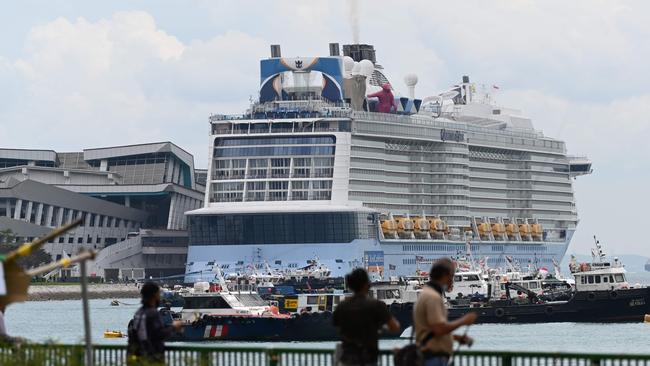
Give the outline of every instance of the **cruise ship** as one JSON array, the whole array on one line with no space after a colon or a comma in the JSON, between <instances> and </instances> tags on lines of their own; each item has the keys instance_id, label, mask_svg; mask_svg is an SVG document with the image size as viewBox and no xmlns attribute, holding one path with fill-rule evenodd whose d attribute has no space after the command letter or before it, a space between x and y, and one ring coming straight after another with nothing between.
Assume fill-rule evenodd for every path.
<instances>
[{"instance_id":1,"label":"cruise ship","mask_svg":"<svg viewBox=\"0 0 650 366\"><path fill-rule=\"evenodd\" d=\"M408 74L401 83L387 79L384 67L377 62L374 46L366 44L343 45L329 44L329 56L303 57L282 57L280 45L271 45L271 57L260 61L260 93L243 115L210 115L210 154L204 207L188 212L189 244L186 280L193 283L216 265L226 272L240 272L247 268L269 266L280 269L301 268L317 260L339 276L358 266L383 275L413 275L441 256L456 256L469 249L475 257L484 259L490 267L503 267L508 262L549 266L562 259L578 224L572 179L592 172L589 158L568 155L564 141L543 135L521 111L496 105L489 91L462 75L459 83L442 92L419 90L416 98L417 75Z\"/></svg>"}]
</instances>

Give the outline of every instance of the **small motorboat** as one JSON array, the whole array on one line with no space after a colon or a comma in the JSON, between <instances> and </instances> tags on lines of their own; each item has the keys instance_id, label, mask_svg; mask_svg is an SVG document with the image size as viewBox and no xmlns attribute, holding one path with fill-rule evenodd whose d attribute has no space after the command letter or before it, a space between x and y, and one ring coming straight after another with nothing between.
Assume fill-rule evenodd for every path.
<instances>
[{"instance_id":1,"label":"small motorboat","mask_svg":"<svg viewBox=\"0 0 650 366\"><path fill-rule=\"evenodd\" d=\"M112 306L119 306L120 304L121 303L117 300L112 300L110 304Z\"/></svg>"},{"instance_id":2,"label":"small motorboat","mask_svg":"<svg viewBox=\"0 0 650 366\"><path fill-rule=\"evenodd\" d=\"M104 338L122 338L126 336L125 334L120 331L112 330L106 330L104 333Z\"/></svg>"}]
</instances>

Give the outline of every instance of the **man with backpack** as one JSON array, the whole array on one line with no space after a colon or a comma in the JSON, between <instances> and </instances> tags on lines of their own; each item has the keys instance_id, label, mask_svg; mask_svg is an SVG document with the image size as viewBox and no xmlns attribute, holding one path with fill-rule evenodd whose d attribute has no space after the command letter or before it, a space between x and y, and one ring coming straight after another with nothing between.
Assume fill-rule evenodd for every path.
<instances>
[{"instance_id":1,"label":"man with backpack","mask_svg":"<svg viewBox=\"0 0 650 366\"><path fill-rule=\"evenodd\" d=\"M453 335L452 332L461 326L474 324L478 314L471 312L462 317L453 321L449 321L447 308L444 302L444 293L452 289L455 271L455 264L449 258L442 258L434 263L429 274L430 280L421 292L414 308L414 328L416 343L422 353L422 366L447 366L450 358L453 354L453 342L471 345L472 339L465 335Z\"/></svg>"},{"instance_id":2,"label":"man with backpack","mask_svg":"<svg viewBox=\"0 0 650 366\"><path fill-rule=\"evenodd\" d=\"M165 325L164 321L158 310L161 301L160 288L155 282L147 282L141 287L142 307L137 310L128 326L128 364L133 365L164 365L164 341L175 331L180 330L182 323L179 321L175 321L170 325Z\"/></svg>"},{"instance_id":3,"label":"man with backpack","mask_svg":"<svg viewBox=\"0 0 650 366\"><path fill-rule=\"evenodd\" d=\"M368 297L370 282L367 272L363 269L357 268L346 276L346 284L353 292L353 296L345 299L338 305L333 314L333 323L339 329L342 340L340 349L337 349L337 366L373 366L377 364L379 354L378 345L379 331L385 324L391 332L398 332L400 328L399 322L391 315L387 307L383 302Z\"/></svg>"}]
</instances>

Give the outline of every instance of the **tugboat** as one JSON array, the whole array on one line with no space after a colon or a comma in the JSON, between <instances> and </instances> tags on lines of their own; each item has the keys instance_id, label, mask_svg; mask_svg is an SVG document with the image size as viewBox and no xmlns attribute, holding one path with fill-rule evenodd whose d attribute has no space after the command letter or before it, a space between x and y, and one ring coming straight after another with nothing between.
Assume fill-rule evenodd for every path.
<instances>
[{"instance_id":1,"label":"tugboat","mask_svg":"<svg viewBox=\"0 0 650 366\"><path fill-rule=\"evenodd\" d=\"M533 323L556 322L642 322L645 314L650 313L650 288L631 288L626 279L624 265L616 258L612 261L607 261L598 240L594 238L596 245L592 262L577 264L574 257L569 267L575 279L575 290L567 301L548 301L533 291L515 283L508 282L504 283L506 298L497 300L491 299L484 303L473 303L466 306L450 306L449 313L450 318L454 319L472 311L478 313L477 323ZM510 295L511 288L523 294L514 300Z\"/></svg>"}]
</instances>

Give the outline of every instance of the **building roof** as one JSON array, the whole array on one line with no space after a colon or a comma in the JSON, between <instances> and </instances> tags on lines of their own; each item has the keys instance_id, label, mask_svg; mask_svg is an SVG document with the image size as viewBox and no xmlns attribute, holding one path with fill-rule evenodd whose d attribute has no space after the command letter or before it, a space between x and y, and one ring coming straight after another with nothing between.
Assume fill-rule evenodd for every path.
<instances>
[{"instance_id":1,"label":"building roof","mask_svg":"<svg viewBox=\"0 0 650 366\"><path fill-rule=\"evenodd\" d=\"M44 226L40 226L32 223L21 220L17 220L3 216L0 216L0 228L3 230L10 229L14 235L23 237L28 236L35 236L39 237L44 235L50 232L52 230L49 228Z\"/></svg>"},{"instance_id":2,"label":"building roof","mask_svg":"<svg viewBox=\"0 0 650 366\"><path fill-rule=\"evenodd\" d=\"M130 145L110 147L100 148L84 149L84 161L107 159L117 157L137 155L156 153L163 153L167 152L173 154L186 164L193 170L194 168L193 156L189 153L178 146L170 142L158 142L154 143L150 143Z\"/></svg>"},{"instance_id":3,"label":"building roof","mask_svg":"<svg viewBox=\"0 0 650 366\"><path fill-rule=\"evenodd\" d=\"M146 212L89 196L32 180L14 181L8 183L8 188L0 188L0 197L13 197L41 203L93 213L131 220L140 221L144 221L148 215Z\"/></svg>"},{"instance_id":4,"label":"building roof","mask_svg":"<svg viewBox=\"0 0 650 366\"><path fill-rule=\"evenodd\" d=\"M19 149L0 148L0 159L13 159L18 160L37 161L41 161L56 162L56 152L52 150Z\"/></svg>"},{"instance_id":5,"label":"building roof","mask_svg":"<svg viewBox=\"0 0 650 366\"><path fill-rule=\"evenodd\" d=\"M126 184L94 185L80 185L68 184L60 186L68 190L93 196L106 196L117 195L122 196L151 195L161 193L168 193L175 192L202 200L204 199L204 193L198 190L192 189L173 183L160 183L158 184Z\"/></svg>"}]
</instances>

